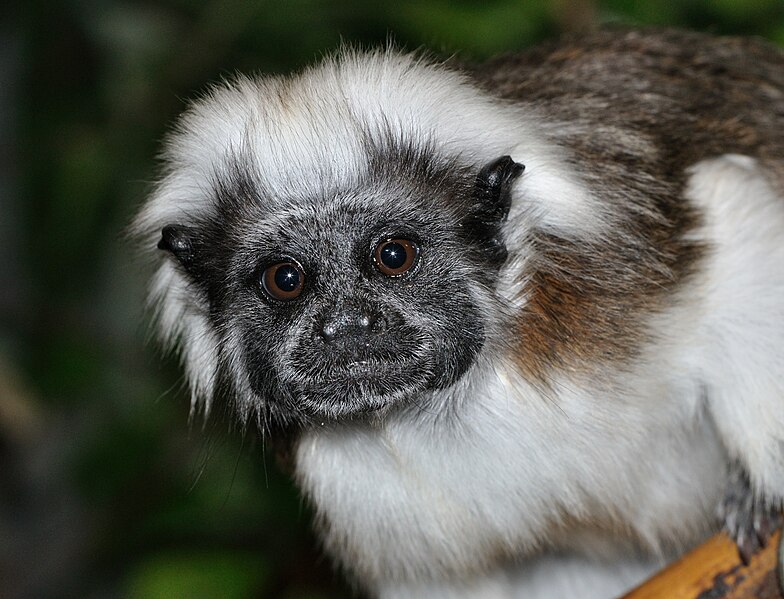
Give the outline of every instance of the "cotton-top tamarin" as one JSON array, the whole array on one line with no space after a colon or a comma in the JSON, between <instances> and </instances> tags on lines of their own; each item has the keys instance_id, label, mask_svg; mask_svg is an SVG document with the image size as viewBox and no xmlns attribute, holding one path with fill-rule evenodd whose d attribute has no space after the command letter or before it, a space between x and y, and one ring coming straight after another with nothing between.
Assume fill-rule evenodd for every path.
<instances>
[{"instance_id":1,"label":"cotton-top tamarin","mask_svg":"<svg viewBox=\"0 0 784 599\"><path fill-rule=\"evenodd\" d=\"M166 142L162 178L134 224L156 261L151 297L162 339L180 350L196 409L205 412L224 397L241 420L287 441L295 479L314 508L324 548L353 581L374 597L609 597L643 578L662 562L725 524L747 558L766 540L784 498L784 54L761 41L666 31L625 31L588 34L468 68L390 49L342 52L292 76L239 77L216 86L191 104Z\"/></svg>"}]
</instances>

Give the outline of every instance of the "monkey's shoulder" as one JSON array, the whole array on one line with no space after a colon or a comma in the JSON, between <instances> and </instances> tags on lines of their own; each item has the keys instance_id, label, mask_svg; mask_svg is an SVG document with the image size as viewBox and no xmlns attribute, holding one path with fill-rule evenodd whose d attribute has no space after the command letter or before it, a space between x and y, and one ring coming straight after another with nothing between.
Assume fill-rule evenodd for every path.
<instances>
[{"instance_id":1,"label":"monkey's shoulder","mask_svg":"<svg viewBox=\"0 0 784 599\"><path fill-rule=\"evenodd\" d=\"M777 162L784 153L784 51L771 44L755 38L724 37L674 30L606 30L550 42L520 54L497 57L470 72L481 87L496 97L526 107L543 116L550 129L582 162L587 158L629 164L630 168L646 170L658 178L669 177L704 159L730 153L750 155L766 162Z\"/></svg>"}]
</instances>

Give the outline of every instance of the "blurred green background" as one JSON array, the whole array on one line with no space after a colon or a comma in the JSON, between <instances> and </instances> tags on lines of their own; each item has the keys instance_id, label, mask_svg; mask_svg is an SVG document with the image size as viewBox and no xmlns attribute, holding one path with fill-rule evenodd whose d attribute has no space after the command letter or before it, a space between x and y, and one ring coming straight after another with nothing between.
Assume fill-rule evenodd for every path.
<instances>
[{"instance_id":1,"label":"blurred green background","mask_svg":"<svg viewBox=\"0 0 784 599\"><path fill-rule=\"evenodd\" d=\"M128 597L133 599L282 597L291 599L344 597L350 594L320 555L308 528L310 514L252 431L239 431L222 418L189 424L187 394L174 359L163 359L149 338L149 326L142 309L144 271L122 231L150 188L159 141L183 104L207 83L235 71L283 72L303 66L345 41L364 44L382 43L390 36L408 48L426 47L475 59L522 48L560 32L612 22L679 26L722 33L756 34L784 44L784 2L780 0L727 0L489 1L406 0L380 5L366 0L277 2L169 0L157 2L98 0L58 2L33 0L2 5L0 27L0 597Z\"/></svg>"}]
</instances>

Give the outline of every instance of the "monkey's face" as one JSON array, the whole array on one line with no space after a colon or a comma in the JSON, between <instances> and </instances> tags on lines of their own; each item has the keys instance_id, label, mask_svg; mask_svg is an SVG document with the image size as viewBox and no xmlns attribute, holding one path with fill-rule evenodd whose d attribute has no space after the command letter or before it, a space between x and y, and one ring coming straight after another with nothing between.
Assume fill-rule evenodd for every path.
<instances>
[{"instance_id":1,"label":"monkey's face","mask_svg":"<svg viewBox=\"0 0 784 599\"><path fill-rule=\"evenodd\" d=\"M317 419L345 417L420 401L428 392L454 385L474 362L484 343L488 305L505 252L498 229L508 210L507 186L522 169L507 157L494 162L480 172L450 163L439 164L419 154L406 160L369 160L370 168L349 188L325 185L321 193L289 196L265 188L246 161L235 161L216 190L213 213L189 225L166 226L159 247L172 253L193 285L192 292L206 298L209 321L219 341L219 377L240 400L239 405L280 422L307 422Z\"/></svg>"},{"instance_id":2,"label":"monkey's face","mask_svg":"<svg viewBox=\"0 0 784 599\"><path fill-rule=\"evenodd\" d=\"M408 398L424 390L452 385L472 362L483 341L483 323L465 277L467 264L461 264L461 248L441 221L415 209L390 211L388 206L359 210L349 198L336 198L331 206L316 205L276 222L257 243L243 243L233 266L251 265L247 272L238 272L238 280L246 280L221 308L219 320L240 334L244 365L252 388L259 396L271 398L272 408L324 417L333 417L380 408Z\"/></svg>"}]
</instances>

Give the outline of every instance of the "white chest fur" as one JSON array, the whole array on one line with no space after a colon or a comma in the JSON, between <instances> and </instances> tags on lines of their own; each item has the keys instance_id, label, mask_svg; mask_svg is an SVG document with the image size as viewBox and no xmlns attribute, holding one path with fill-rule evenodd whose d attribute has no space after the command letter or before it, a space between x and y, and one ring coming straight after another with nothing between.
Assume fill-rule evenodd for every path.
<instances>
[{"instance_id":1,"label":"white chest fur","mask_svg":"<svg viewBox=\"0 0 784 599\"><path fill-rule=\"evenodd\" d=\"M465 392L472 394L459 413L446 420L425 414L402 416L377 426L357 425L318 429L303 437L297 451L298 480L318 511L327 548L346 566L381 585L393 580L463 579L503 567L543 545L562 544L564 531L574 527L573 543L594 545L613 529L627 545L632 538L656 549L661 541L688 538L700 534L717 500L724 467L710 428L695 411L695 401L683 402L685 390L665 381L648 381L645 394L611 395L608 389L601 395L566 386L553 396L545 397L503 371L473 377L484 381ZM648 408L656 404L659 415L652 419Z\"/></svg>"}]
</instances>

